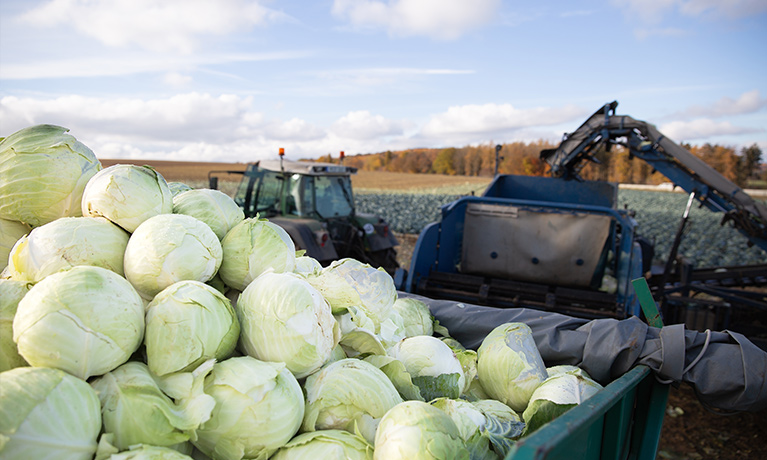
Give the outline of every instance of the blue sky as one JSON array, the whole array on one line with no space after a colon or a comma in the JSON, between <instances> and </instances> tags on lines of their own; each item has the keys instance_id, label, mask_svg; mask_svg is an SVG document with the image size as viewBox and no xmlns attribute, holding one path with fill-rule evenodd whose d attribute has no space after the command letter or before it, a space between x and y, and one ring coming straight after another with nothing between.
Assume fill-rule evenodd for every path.
<instances>
[{"instance_id":1,"label":"blue sky","mask_svg":"<svg viewBox=\"0 0 767 460\"><path fill-rule=\"evenodd\" d=\"M606 102L619 101L618 112L655 124L665 135L679 142L724 144L738 149L755 143L767 151L767 0L626 0L529 2L492 0L330 0L298 1L235 0L1 0L0 5L0 137L32 124L49 123L66 127L101 158L117 158L247 162L274 156L281 146L290 158L311 158L341 151L351 154L420 147L441 147L545 139L556 142Z\"/></svg>"}]
</instances>

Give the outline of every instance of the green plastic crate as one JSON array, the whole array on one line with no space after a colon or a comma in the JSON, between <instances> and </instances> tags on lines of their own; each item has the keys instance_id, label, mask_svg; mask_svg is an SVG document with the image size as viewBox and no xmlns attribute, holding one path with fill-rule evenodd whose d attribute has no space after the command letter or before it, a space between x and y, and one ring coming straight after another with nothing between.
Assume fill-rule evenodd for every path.
<instances>
[{"instance_id":1,"label":"green plastic crate","mask_svg":"<svg viewBox=\"0 0 767 460\"><path fill-rule=\"evenodd\" d=\"M608 385L595 395L539 429L531 435L516 443L505 460L538 459L564 459L568 460L585 459L655 459L668 397L669 386L658 382L650 369L643 364L634 368Z\"/></svg>"}]
</instances>

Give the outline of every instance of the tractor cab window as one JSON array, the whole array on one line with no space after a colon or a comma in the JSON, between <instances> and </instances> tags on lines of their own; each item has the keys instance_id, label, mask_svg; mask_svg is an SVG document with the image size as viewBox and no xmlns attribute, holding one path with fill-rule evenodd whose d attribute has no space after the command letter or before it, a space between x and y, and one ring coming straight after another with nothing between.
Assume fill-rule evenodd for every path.
<instances>
[{"instance_id":1,"label":"tractor cab window","mask_svg":"<svg viewBox=\"0 0 767 460\"><path fill-rule=\"evenodd\" d=\"M250 180L243 180L235 196L235 202L243 208L246 216L253 216L257 213L264 217L275 215L279 210L280 203L279 199L282 185L284 181L282 177L277 173L256 168L247 170L246 175Z\"/></svg>"},{"instance_id":2,"label":"tractor cab window","mask_svg":"<svg viewBox=\"0 0 767 460\"><path fill-rule=\"evenodd\" d=\"M351 215L353 211L353 199L351 186L351 182L348 176L314 176L314 186L315 208L322 218L342 217Z\"/></svg>"}]
</instances>

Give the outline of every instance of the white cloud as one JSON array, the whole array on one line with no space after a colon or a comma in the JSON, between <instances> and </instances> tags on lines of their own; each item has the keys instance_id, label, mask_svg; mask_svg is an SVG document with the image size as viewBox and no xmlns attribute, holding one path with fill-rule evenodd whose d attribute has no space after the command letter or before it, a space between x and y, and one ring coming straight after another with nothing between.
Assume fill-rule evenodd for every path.
<instances>
[{"instance_id":1,"label":"white cloud","mask_svg":"<svg viewBox=\"0 0 767 460\"><path fill-rule=\"evenodd\" d=\"M284 15L261 5L259 1L247 0L164 0L160 2L153 0L51 0L25 13L21 18L27 24L40 27L71 26L81 34L91 37L108 46L125 47L134 45L154 51L173 51L189 54L193 53L204 36L223 35L244 30L276 20Z\"/></svg>"},{"instance_id":2,"label":"white cloud","mask_svg":"<svg viewBox=\"0 0 767 460\"><path fill-rule=\"evenodd\" d=\"M687 117L718 117L754 113L767 107L767 98L762 98L759 90L753 90L741 94L736 100L729 97L723 97L714 103L705 106L697 105L689 107L679 115Z\"/></svg>"},{"instance_id":3,"label":"white cloud","mask_svg":"<svg viewBox=\"0 0 767 460\"><path fill-rule=\"evenodd\" d=\"M301 141L308 141L317 140L326 136L323 130L311 124L304 120L297 118L293 118L285 122L276 123L268 127L265 132L268 137L276 140Z\"/></svg>"},{"instance_id":4,"label":"white cloud","mask_svg":"<svg viewBox=\"0 0 767 460\"><path fill-rule=\"evenodd\" d=\"M675 121L663 125L658 129L666 136L678 142L686 142L702 140L723 135L734 135L757 132L756 130L750 128L738 127L727 121L719 122L705 118L688 121Z\"/></svg>"},{"instance_id":5,"label":"white cloud","mask_svg":"<svg viewBox=\"0 0 767 460\"><path fill-rule=\"evenodd\" d=\"M163 81L168 85L172 87L182 87L187 86L192 82L192 77L188 75L183 75L177 72L169 72L164 75Z\"/></svg>"},{"instance_id":6,"label":"white cloud","mask_svg":"<svg viewBox=\"0 0 767 460\"><path fill-rule=\"evenodd\" d=\"M404 131L411 125L408 122L391 120L379 115L374 115L367 111L353 111L342 117L333 124L331 128L334 134L342 138L369 140L376 138L390 136L403 135Z\"/></svg>"},{"instance_id":7,"label":"white cloud","mask_svg":"<svg viewBox=\"0 0 767 460\"><path fill-rule=\"evenodd\" d=\"M200 139L214 141L232 141L236 134L235 126L248 126L259 119L251 114L252 98L232 95L213 96L199 93L185 93L163 99L113 98L101 98L72 95L49 99L20 98L11 96L0 99L0 117L4 131L11 132L32 124L47 123L60 125L68 128L77 136L103 136L108 134L112 139L125 141L148 140L160 142L177 141L193 142Z\"/></svg>"},{"instance_id":8,"label":"white cloud","mask_svg":"<svg viewBox=\"0 0 767 460\"><path fill-rule=\"evenodd\" d=\"M538 126L549 126L580 119L587 113L583 109L570 105L558 108L548 108L518 109L509 104L490 104L480 105L467 105L450 107L446 112L434 116L423 126L422 135L429 137L451 136L471 134L471 135L486 136L494 134L508 134L516 130Z\"/></svg>"},{"instance_id":9,"label":"white cloud","mask_svg":"<svg viewBox=\"0 0 767 460\"><path fill-rule=\"evenodd\" d=\"M459 0L334 0L332 11L335 16L348 21L352 26L364 29L383 29L393 36L407 36L420 35L442 40L453 40L478 27L492 20L500 5L501 0L475 0L471 1Z\"/></svg>"}]
</instances>

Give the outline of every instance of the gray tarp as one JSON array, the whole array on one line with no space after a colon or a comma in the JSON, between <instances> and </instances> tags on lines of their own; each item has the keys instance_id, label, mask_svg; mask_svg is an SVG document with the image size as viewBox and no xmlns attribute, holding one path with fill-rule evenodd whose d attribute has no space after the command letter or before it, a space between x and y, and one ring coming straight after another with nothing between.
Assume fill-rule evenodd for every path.
<instances>
[{"instance_id":1,"label":"gray tarp","mask_svg":"<svg viewBox=\"0 0 767 460\"><path fill-rule=\"evenodd\" d=\"M477 349L486 335L495 327L506 322L522 322L530 326L539 351L547 366L562 364L576 365L584 369L595 379L604 385L625 373L636 365L643 364L655 371L657 377L665 381L684 382L691 385L704 405L724 411L758 411L767 409L767 354L742 335L734 332L711 332L706 346L707 334L683 329L683 325L671 325L660 329L651 327L634 316L625 320L603 319L589 321L560 314L528 309L503 309L428 298L400 292L400 297L415 297L427 303L436 319L449 330L451 336L468 348ZM698 358L698 362L685 372L683 371Z\"/></svg>"}]
</instances>

